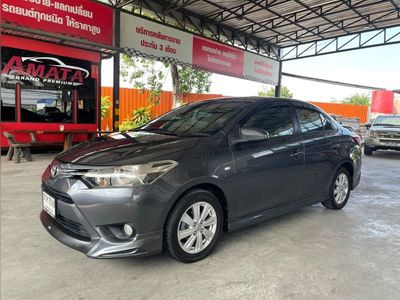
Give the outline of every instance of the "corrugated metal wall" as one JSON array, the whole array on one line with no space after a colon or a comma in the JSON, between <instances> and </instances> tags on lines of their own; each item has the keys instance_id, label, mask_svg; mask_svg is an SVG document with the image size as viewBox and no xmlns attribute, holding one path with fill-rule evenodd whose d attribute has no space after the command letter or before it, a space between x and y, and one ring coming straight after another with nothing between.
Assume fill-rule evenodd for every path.
<instances>
[{"instance_id":1,"label":"corrugated metal wall","mask_svg":"<svg viewBox=\"0 0 400 300\"><path fill-rule=\"evenodd\" d=\"M128 118L132 110L149 105L147 100L150 92L137 89L125 88L120 88L120 122L121 122ZM347 104L316 102L310 102L331 114L340 115L344 117L354 117L359 118L361 123L367 122L368 112L368 106L359 106ZM162 92L159 104L153 108L152 113L153 118L165 113L172 109L173 92ZM184 101L188 103L209 99L223 97L221 94L188 94L184 96ZM101 96L108 96L113 102L112 87L101 87ZM112 120L110 116L102 121L102 130L112 129Z\"/></svg>"},{"instance_id":2,"label":"corrugated metal wall","mask_svg":"<svg viewBox=\"0 0 400 300\"><path fill-rule=\"evenodd\" d=\"M149 105L149 103L147 100L149 97L149 91L143 91L139 89L124 88L120 88L120 106L119 110L120 122L124 121L124 120L129 118L130 113L135 109ZM161 93L159 104L153 107L152 112L152 116L153 118L163 114L171 110L172 108L173 96L172 92L165 91ZM188 94L183 97L185 102L190 103L198 101L203 100L222 97L222 94ZM101 87L101 96L108 96L112 104L113 98L113 87ZM112 129L112 120L111 115L109 117L103 120L101 126L102 130Z\"/></svg>"},{"instance_id":3,"label":"corrugated metal wall","mask_svg":"<svg viewBox=\"0 0 400 300\"><path fill-rule=\"evenodd\" d=\"M325 111L330 114L339 115L343 116L344 117L359 118L361 124L362 123L366 123L368 118L368 111L369 107L367 106L354 105L338 103L334 103L314 102L310 102L313 104L319 107Z\"/></svg>"}]
</instances>

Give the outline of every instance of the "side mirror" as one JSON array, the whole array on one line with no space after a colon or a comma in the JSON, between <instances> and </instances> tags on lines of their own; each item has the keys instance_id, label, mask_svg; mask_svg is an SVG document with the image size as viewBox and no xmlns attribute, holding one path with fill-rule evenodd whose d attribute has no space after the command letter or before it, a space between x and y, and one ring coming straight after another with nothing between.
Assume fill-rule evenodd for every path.
<instances>
[{"instance_id":1,"label":"side mirror","mask_svg":"<svg viewBox=\"0 0 400 300\"><path fill-rule=\"evenodd\" d=\"M370 123L366 123L365 126L367 129L371 129L369 128L373 125Z\"/></svg>"},{"instance_id":2,"label":"side mirror","mask_svg":"<svg viewBox=\"0 0 400 300\"><path fill-rule=\"evenodd\" d=\"M250 127L243 127L241 128L240 129L240 136L237 138L235 138L234 143L239 143L255 141L260 141L269 139L270 136L268 132L264 130L256 128Z\"/></svg>"}]
</instances>

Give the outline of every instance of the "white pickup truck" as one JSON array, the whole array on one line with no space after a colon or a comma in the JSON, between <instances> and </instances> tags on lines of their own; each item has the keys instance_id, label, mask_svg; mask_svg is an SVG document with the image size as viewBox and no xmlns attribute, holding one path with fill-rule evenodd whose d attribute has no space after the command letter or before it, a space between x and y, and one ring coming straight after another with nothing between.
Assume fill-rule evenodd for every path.
<instances>
[{"instance_id":1,"label":"white pickup truck","mask_svg":"<svg viewBox=\"0 0 400 300\"><path fill-rule=\"evenodd\" d=\"M382 149L393 150L400 151L400 115L387 115L383 116L379 116L368 126L369 128L368 134L365 140L364 153L366 155L372 155L374 151Z\"/></svg>"}]
</instances>

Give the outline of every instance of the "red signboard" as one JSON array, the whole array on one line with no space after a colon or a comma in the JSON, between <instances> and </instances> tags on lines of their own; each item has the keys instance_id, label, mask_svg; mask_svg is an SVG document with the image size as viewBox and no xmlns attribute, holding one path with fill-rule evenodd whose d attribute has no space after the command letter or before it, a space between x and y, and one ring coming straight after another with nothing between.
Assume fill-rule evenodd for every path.
<instances>
[{"instance_id":1,"label":"red signboard","mask_svg":"<svg viewBox=\"0 0 400 300\"><path fill-rule=\"evenodd\" d=\"M61 34L84 39L101 44L112 45L113 41L113 12L111 7L85 0L78 1L74 0L2 0L1 7L1 15L2 23L6 22L29 28L40 30L47 32Z\"/></svg>"},{"instance_id":2,"label":"red signboard","mask_svg":"<svg viewBox=\"0 0 400 300\"><path fill-rule=\"evenodd\" d=\"M201 38L193 35L193 65L213 72L226 74L234 76L242 77L243 73L244 51L239 49L234 48L220 43L214 42L208 39Z\"/></svg>"}]
</instances>

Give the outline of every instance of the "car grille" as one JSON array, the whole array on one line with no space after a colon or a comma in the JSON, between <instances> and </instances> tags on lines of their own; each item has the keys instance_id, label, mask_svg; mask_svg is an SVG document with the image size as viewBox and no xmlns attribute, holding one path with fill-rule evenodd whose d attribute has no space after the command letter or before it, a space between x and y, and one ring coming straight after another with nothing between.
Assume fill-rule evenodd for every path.
<instances>
[{"instance_id":1,"label":"car grille","mask_svg":"<svg viewBox=\"0 0 400 300\"><path fill-rule=\"evenodd\" d=\"M76 235L80 239L86 240L90 240L90 236L84 227L80 223L70 219L63 215L58 208L56 204L57 210L55 221L59 224L65 229L70 232ZM72 199L67 195L55 190L43 182L42 185L42 189L47 193L56 199L56 201L62 201L69 204L73 204Z\"/></svg>"},{"instance_id":2,"label":"car grille","mask_svg":"<svg viewBox=\"0 0 400 300\"><path fill-rule=\"evenodd\" d=\"M380 142L384 143L399 144L400 146L400 133L379 133L378 136Z\"/></svg>"},{"instance_id":3,"label":"car grille","mask_svg":"<svg viewBox=\"0 0 400 300\"><path fill-rule=\"evenodd\" d=\"M73 203L72 199L67 195L58 191L55 190L43 182L42 185L42 189L47 193L51 195L57 199L67 203Z\"/></svg>"},{"instance_id":4,"label":"car grille","mask_svg":"<svg viewBox=\"0 0 400 300\"><path fill-rule=\"evenodd\" d=\"M57 223L58 223L65 228L70 231L76 234L85 239L90 240L90 237L88 233L83 226L79 223L71 220L59 214L58 214L56 218Z\"/></svg>"},{"instance_id":5,"label":"car grille","mask_svg":"<svg viewBox=\"0 0 400 300\"><path fill-rule=\"evenodd\" d=\"M378 135L379 139L396 140L400 140L400 133L379 133Z\"/></svg>"}]
</instances>

